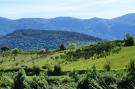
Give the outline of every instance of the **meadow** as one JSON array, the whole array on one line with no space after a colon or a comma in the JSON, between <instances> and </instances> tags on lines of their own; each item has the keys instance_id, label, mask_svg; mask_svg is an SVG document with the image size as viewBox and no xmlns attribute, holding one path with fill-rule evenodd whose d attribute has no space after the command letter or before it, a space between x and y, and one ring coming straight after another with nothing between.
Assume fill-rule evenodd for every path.
<instances>
[{"instance_id":1,"label":"meadow","mask_svg":"<svg viewBox=\"0 0 135 89\"><path fill-rule=\"evenodd\" d=\"M74 44L73 44L69 46L60 45L59 49L51 50L47 49L43 49L34 51L24 51L17 48L6 50L9 49L5 47L0 49L5 50L0 52L0 87L3 89L70 89L123 89L134 89L135 81L134 82L135 76L134 77L135 71L135 59L134 61L135 55L135 48L134 44L131 44L132 42L124 40L125 41L113 41L107 42L109 41L98 42L93 44L89 44L84 46L79 46L79 47ZM128 44L126 43L129 42Z\"/></svg>"}]
</instances>

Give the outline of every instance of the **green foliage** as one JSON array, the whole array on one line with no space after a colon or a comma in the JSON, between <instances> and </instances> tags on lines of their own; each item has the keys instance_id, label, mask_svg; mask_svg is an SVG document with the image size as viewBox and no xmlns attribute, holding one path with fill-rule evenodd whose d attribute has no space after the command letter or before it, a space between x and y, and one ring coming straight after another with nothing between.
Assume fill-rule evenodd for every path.
<instances>
[{"instance_id":1,"label":"green foliage","mask_svg":"<svg viewBox=\"0 0 135 89\"><path fill-rule=\"evenodd\" d=\"M31 57L36 58L37 56L36 52L33 51L33 53L27 54L27 52L19 53L15 60L12 60L12 56L13 56L11 52L3 52L0 55L0 61L2 61L2 63L0 66L0 88L11 89L46 89L76 89L76 88L81 89L118 89L129 89L127 88L133 89L133 88L135 84L135 63L132 59L128 65L127 70L126 72L124 69L127 63L131 57L134 58L135 48L134 46L130 47L123 47L121 46L122 42L117 41L119 42L102 42L80 48L76 48L73 50L66 50L62 51L52 52L50 54L44 55L38 55L38 60L32 60ZM26 69L22 69L17 72L19 68L20 68L22 63L27 63L28 65ZM72 53L70 55L66 56L62 56L68 53ZM88 59L91 58L91 60L84 60L84 58ZM59 66L59 64L61 60L63 61ZM5 57L2 57L3 53L4 53ZM36 66L33 66L33 61ZM13 65L18 64L18 67ZM105 50L103 51L97 52L100 50ZM93 54L91 53L96 53L92 55L94 56L89 56ZM92 68L89 70L85 70L89 68ZM112 54L113 52L118 54ZM73 60L79 60L77 61L71 61ZM115 70L111 70L112 67ZM27 74L27 76L26 77L25 70ZM103 71L103 67L104 69L106 71ZM76 70L72 71L70 71L74 69ZM68 59L69 60L64 60L64 59ZM47 71L48 69L48 73L46 73ZM42 67L43 69L39 68ZM97 65L92 65L95 64Z\"/></svg>"},{"instance_id":2,"label":"green foliage","mask_svg":"<svg viewBox=\"0 0 135 89\"><path fill-rule=\"evenodd\" d=\"M38 76L39 75L41 70L39 66L33 66L32 71L33 69L33 74L37 75Z\"/></svg>"},{"instance_id":3,"label":"green foliage","mask_svg":"<svg viewBox=\"0 0 135 89\"><path fill-rule=\"evenodd\" d=\"M93 79L97 79L98 73L97 75L97 70L95 64L94 64L91 69L90 72L89 70L87 76Z\"/></svg>"},{"instance_id":4,"label":"green foliage","mask_svg":"<svg viewBox=\"0 0 135 89\"><path fill-rule=\"evenodd\" d=\"M51 69L50 65L48 64L45 65L41 68L46 69Z\"/></svg>"},{"instance_id":5,"label":"green foliage","mask_svg":"<svg viewBox=\"0 0 135 89\"><path fill-rule=\"evenodd\" d=\"M88 77L87 77L83 79L78 83L77 89L102 89L102 86L101 88L97 82L95 82L97 81Z\"/></svg>"},{"instance_id":6,"label":"green foliage","mask_svg":"<svg viewBox=\"0 0 135 89\"><path fill-rule=\"evenodd\" d=\"M65 44L61 44L59 47L60 50L66 50L65 46L63 45Z\"/></svg>"},{"instance_id":7,"label":"green foliage","mask_svg":"<svg viewBox=\"0 0 135 89\"><path fill-rule=\"evenodd\" d=\"M57 75L61 74L62 70L60 65L58 64L54 66L54 73Z\"/></svg>"},{"instance_id":8,"label":"green foliage","mask_svg":"<svg viewBox=\"0 0 135 89\"><path fill-rule=\"evenodd\" d=\"M69 45L68 43L67 49L68 49L72 50L77 48L77 44L75 43L70 43Z\"/></svg>"},{"instance_id":9,"label":"green foliage","mask_svg":"<svg viewBox=\"0 0 135 89\"><path fill-rule=\"evenodd\" d=\"M115 77L111 76L102 76L104 77L100 77L98 81L99 85L104 88L107 89L116 89L114 88L110 85L116 84L116 80L117 81Z\"/></svg>"},{"instance_id":10,"label":"green foliage","mask_svg":"<svg viewBox=\"0 0 135 89\"><path fill-rule=\"evenodd\" d=\"M1 47L1 51L9 51L11 49L9 47L5 46L3 47Z\"/></svg>"},{"instance_id":11,"label":"green foliage","mask_svg":"<svg viewBox=\"0 0 135 89\"><path fill-rule=\"evenodd\" d=\"M32 81L29 83L28 84L26 87L28 87L25 89L48 89L48 82L47 82L45 77L43 76L38 76L40 77L34 76L33 75Z\"/></svg>"},{"instance_id":12,"label":"green foliage","mask_svg":"<svg viewBox=\"0 0 135 89\"><path fill-rule=\"evenodd\" d=\"M14 54L16 57L17 55L21 50L17 48L15 48L11 50L12 54Z\"/></svg>"},{"instance_id":13,"label":"green foliage","mask_svg":"<svg viewBox=\"0 0 135 89\"><path fill-rule=\"evenodd\" d=\"M118 53L120 50L118 45L118 47L115 45L118 43L110 42L100 42L93 45L91 45L81 48L83 49L78 49L75 51L70 51L66 53L65 54L66 57L65 58L70 61L72 60L76 60L81 58L88 59L95 57L94 59L108 56L109 55L113 52L114 53ZM116 46L117 48L116 50Z\"/></svg>"},{"instance_id":14,"label":"green foliage","mask_svg":"<svg viewBox=\"0 0 135 89\"><path fill-rule=\"evenodd\" d=\"M110 61L107 61L104 65L104 70L106 71L110 71L111 69L111 65Z\"/></svg>"},{"instance_id":15,"label":"green foliage","mask_svg":"<svg viewBox=\"0 0 135 89\"><path fill-rule=\"evenodd\" d=\"M13 89L24 89L25 85L24 86L24 82L26 75L25 70L24 69L20 69L14 81L15 82L14 85Z\"/></svg>"},{"instance_id":16,"label":"green foliage","mask_svg":"<svg viewBox=\"0 0 135 89\"><path fill-rule=\"evenodd\" d=\"M75 82L78 82L79 78L79 74L74 70L69 73L69 78L70 76L73 80L74 79Z\"/></svg>"},{"instance_id":17,"label":"green foliage","mask_svg":"<svg viewBox=\"0 0 135 89\"><path fill-rule=\"evenodd\" d=\"M5 89L9 89L13 87L14 83L13 79L11 77L7 76L1 76L0 79L0 88Z\"/></svg>"},{"instance_id":18,"label":"green foliage","mask_svg":"<svg viewBox=\"0 0 135 89\"><path fill-rule=\"evenodd\" d=\"M124 38L125 42L125 46L133 46L134 44L134 39L131 35L127 33L125 36L125 40Z\"/></svg>"},{"instance_id":19,"label":"green foliage","mask_svg":"<svg viewBox=\"0 0 135 89\"><path fill-rule=\"evenodd\" d=\"M135 74L135 60L133 60L131 59L128 65L128 74L132 76L134 76Z\"/></svg>"}]
</instances>

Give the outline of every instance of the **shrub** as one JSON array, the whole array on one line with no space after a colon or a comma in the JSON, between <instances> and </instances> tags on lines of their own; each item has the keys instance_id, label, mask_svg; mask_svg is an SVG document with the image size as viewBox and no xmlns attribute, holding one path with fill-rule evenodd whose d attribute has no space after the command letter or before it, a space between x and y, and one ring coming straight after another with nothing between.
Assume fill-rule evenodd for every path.
<instances>
[{"instance_id":1,"label":"shrub","mask_svg":"<svg viewBox=\"0 0 135 89\"><path fill-rule=\"evenodd\" d=\"M125 36L125 40L124 38L125 44L123 45L128 46L133 46L134 44L134 39L131 35L127 33Z\"/></svg>"},{"instance_id":2,"label":"shrub","mask_svg":"<svg viewBox=\"0 0 135 89\"><path fill-rule=\"evenodd\" d=\"M26 70L23 69L19 70L19 71L14 81L15 82L14 85L13 89L24 89L25 85L24 87L24 82L26 75L25 71Z\"/></svg>"},{"instance_id":3,"label":"shrub","mask_svg":"<svg viewBox=\"0 0 135 89\"><path fill-rule=\"evenodd\" d=\"M16 57L17 55L17 54L21 51L17 48L13 49L12 49L11 53L12 51L12 55L13 53Z\"/></svg>"},{"instance_id":4,"label":"shrub","mask_svg":"<svg viewBox=\"0 0 135 89\"><path fill-rule=\"evenodd\" d=\"M62 70L61 71L61 66L58 64L54 66L54 74L59 75L61 74Z\"/></svg>"},{"instance_id":5,"label":"shrub","mask_svg":"<svg viewBox=\"0 0 135 89\"><path fill-rule=\"evenodd\" d=\"M134 76L135 74L135 60L133 60L131 59L128 66L128 74L132 76Z\"/></svg>"},{"instance_id":6,"label":"shrub","mask_svg":"<svg viewBox=\"0 0 135 89\"><path fill-rule=\"evenodd\" d=\"M33 76L31 81L26 80L24 83L25 83L25 89L48 89L48 82L47 82L45 77L43 76Z\"/></svg>"},{"instance_id":7,"label":"shrub","mask_svg":"<svg viewBox=\"0 0 135 89\"><path fill-rule=\"evenodd\" d=\"M117 84L117 88L120 89L134 89L135 79L135 77L128 77L127 75L127 77L123 79L119 82Z\"/></svg>"},{"instance_id":8,"label":"shrub","mask_svg":"<svg viewBox=\"0 0 135 89\"><path fill-rule=\"evenodd\" d=\"M39 75L41 70L40 67L36 66L33 66L32 71L33 69L33 74L37 75L38 76Z\"/></svg>"},{"instance_id":9,"label":"shrub","mask_svg":"<svg viewBox=\"0 0 135 89\"><path fill-rule=\"evenodd\" d=\"M68 44L67 48L71 50L75 49L77 46L77 44L75 43L72 43Z\"/></svg>"},{"instance_id":10,"label":"shrub","mask_svg":"<svg viewBox=\"0 0 135 89\"><path fill-rule=\"evenodd\" d=\"M11 49L9 47L5 46L6 47L2 47L1 50L2 51L9 51Z\"/></svg>"},{"instance_id":11,"label":"shrub","mask_svg":"<svg viewBox=\"0 0 135 89\"><path fill-rule=\"evenodd\" d=\"M49 64L44 65L42 68L45 69L50 69L51 68Z\"/></svg>"},{"instance_id":12,"label":"shrub","mask_svg":"<svg viewBox=\"0 0 135 89\"><path fill-rule=\"evenodd\" d=\"M100 78L99 79L99 85L104 88L107 89L112 89L110 85L116 83L116 79L114 77L110 76L104 76Z\"/></svg>"},{"instance_id":13,"label":"shrub","mask_svg":"<svg viewBox=\"0 0 135 89\"><path fill-rule=\"evenodd\" d=\"M61 44L59 48L61 49L59 50L66 50L65 46L63 45L65 44Z\"/></svg>"},{"instance_id":14,"label":"shrub","mask_svg":"<svg viewBox=\"0 0 135 89\"><path fill-rule=\"evenodd\" d=\"M9 78L11 77L5 76L1 76L0 81L0 88L3 89L9 89L13 88L14 83L13 79Z\"/></svg>"},{"instance_id":15,"label":"shrub","mask_svg":"<svg viewBox=\"0 0 135 89\"><path fill-rule=\"evenodd\" d=\"M111 65L110 61L107 61L104 65L104 70L106 71L110 71L111 69Z\"/></svg>"},{"instance_id":16,"label":"shrub","mask_svg":"<svg viewBox=\"0 0 135 89\"><path fill-rule=\"evenodd\" d=\"M87 76L93 79L97 79L97 72L95 64L94 64L91 69L92 70L88 71Z\"/></svg>"},{"instance_id":17,"label":"shrub","mask_svg":"<svg viewBox=\"0 0 135 89\"><path fill-rule=\"evenodd\" d=\"M76 83L79 79L78 73L76 72L74 71L76 70L73 71L69 73L69 77L70 77L75 80Z\"/></svg>"},{"instance_id":18,"label":"shrub","mask_svg":"<svg viewBox=\"0 0 135 89\"><path fill-rule=\"evenodd\" d=\"M83 79L78 83L77 89L102 89L99 85L95 80L88 77L87 77Z\"/></svg>"}]
</instances>

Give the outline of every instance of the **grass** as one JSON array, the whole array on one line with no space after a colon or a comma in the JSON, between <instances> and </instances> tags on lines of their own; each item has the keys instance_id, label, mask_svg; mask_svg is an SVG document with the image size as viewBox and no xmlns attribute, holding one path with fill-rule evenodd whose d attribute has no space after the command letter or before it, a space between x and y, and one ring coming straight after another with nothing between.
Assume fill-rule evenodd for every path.
<instances>
[{"instance_id":1,"label":"grass","mask_svg":"<svg viewBox=\"0 0 135 89\"><path fill-rule=\"evenodd\" d=\"M61 64L63 72L64 71L81 70L85 70L90 69L93 65L94 64L95 64L98 70L102 70L104 65L107 61L110 61L111 63L112 69L116 70L125 69L127 65L130 60L131 59L135 59L135 46L131 46L133 47L123 47L122 49L118 54L114 54L106 57L107 58L101 58L93 60L91 59L84 60L86 59L79 59L78 61L70 62L66 62L68 63L62 62ZM39 57L38 59L34 60L31 59L31 57L36 57L36 54L22 55L21 54L17 56L15 60L14 59L13 61L11 57L4 57L0 56L0 60L5 60L5 62L3 62L0 66L0 68L7 69L17 68L21 66L20 64L24 63L28 65L28 67L32 67L34 65L39 65L37 66L41 67L47 64L51 64L50 65L52 68L53 66L61 61L65 61L62 59L57 59L59 60L53 59L51 59L51 57L60 56L58 55L63 54L63 52L55 52L57 53L50 54L46 56ZM12 61L7 61L11 59Z\"/></svg>"},{"instance_id":2,"label":"grass","mask_svg":"<svg viewBox=\"0 0 135 89\"><path fill-rule=\"evenodd\" d=\"M112 69L116 70L125 69L130 60L131 59L135 59L135 48L134 46L132 47L123 47L121 51L117 54L114 54L109 56L105 58L101 58L93 60L89 59L88 60L82 59L81 59L78 61L72 62L68 64L64 65L66 64L62 64L62 67L64 71L71 70L83 70L90 69L93 65L94 64L95 64L97 69L100 70L102 70L104 65L107 61L110 61L111 63Z\"/></svg>"}]
</instances>

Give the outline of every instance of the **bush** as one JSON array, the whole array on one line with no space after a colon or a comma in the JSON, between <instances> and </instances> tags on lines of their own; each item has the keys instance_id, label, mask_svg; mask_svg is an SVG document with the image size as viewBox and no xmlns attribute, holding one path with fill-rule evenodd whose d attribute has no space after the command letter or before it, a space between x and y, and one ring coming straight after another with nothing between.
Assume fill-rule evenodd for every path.
<instances>
[{"instance_id":1,"label":"bush","mask_svg":"<svg viewBox=\"0 0 135 89\"><path fill-rule=\"evenodd\" d=\"M78 83L77 89L102 89L99 85L95 80L88 77L87 77L83 79Z\"/></svg>"},{"instance_id":2,"label":"bush","mask_svg":"<svg viewBox=\"0 0 135 89\"><path fill-rule=\"evenodd\" d=\"M42 68L45 69L50 69L51 68L49 64L44 65Z\"/></svg>"},{"instance_id":3,"label":"bush","mask_svg":"<svg viewBox=\"0 0 135 89\"><path fill-rule=\"evenodd\" d=\"M76 83L79 79L78 73L74 71L73 71L69 73L69 77L70 77L75 80Z\"/></svg>"},{"instance_id":4,"label":"bush","mask_svg":"<svg viewBox=\"0 0 135 89\"><path fill-rule=\"evenodd\" d=\"M134 76L135 74L135 60L133 60L131 59L128 66L128 74L132 76Z\"/></svg>"},{"instance_id":5,"label":"bush","mask_svg":"<svg viewBox=\"0 0 135 89\"><path fill-rule=\"evenodd\" d=\"M77 46L77 44L75 43L72 43L68 44L67 48L71 50L75 49Z\"/></svg>"},{"instance_id":6,"label":"bush","mask_svg":"<svg viewBox=\"0 0 135 89\"><path fill-rule=\"evenodd\" d=\"M48 89L48 82L47 82L45 77L43 76L33 76L31 81L27 79L27 81L26 79L24 83L25 85L25 89Z\"/></svg>"},{"instance_id":7,"label":"bush","mask_svg":"<svg viewBox=\"0 0 135 89\"><path fill-rule=\"evenodd\" d=\"M54 66L54 74L59 75L61 74L62 70L61 71L61 66L58 64Z\"/></svg>"},{"instance_id":8,"label":"bush","mask_svg":"<svg viewBox=\"0 0 135 89\"><path fill-rule=\"evenodd\" d=\"M12 49L11 53L12 51L12 55L13 53L16 57L17 55L17 54L21 51L17 48L13 49Z\"/></svg>"},{"instance_id":9,"label":"bush","mask_svg":"<svg viewBox=\"0 0 135 89\"><path fill-rule=\"evenodd\" d=\"M59 50L66 50L65 46L63 45L65 44L61 44L59 48L61 49Z\"/></svg>"},{"instance_id":10,"label":"bush","mask_svg":"<svg viewBox=\"0 0 135 89\"><path fill-rule=\"evenodd\" d=\"M127 77L123 79L119 82L118 81L117 88L120 89L134 89L135 79L135 77L128 77L127 75Z\"/></svg>"},{"instance_id":11,"label":"bush","mask_svg":"<svg viewBox=\"0 0 135 89\"><path fill-rule=\"evenodd\" d=\"M14 80L7 76L1 76L0 81L0 88L3 89L9 89L13 88L14 82Z\"/></svg>"},{"instance_id":12,"label":"bush","mask_svg":"<svg viewBox=\"0 0 135 89\"><path fill-rule=\"evenodd\" d=\"M24 86L24 82L26 75L25 71L26 70L23 69L19 70L19 71L14 81L15 82L14 85L13 89L24 89L25 85Z\"/></svg>"},{"instance_id":13,"label":"bush","mask_svg":"<svg viewBox=\"0 0 135 89\"><path fill-rule=\"evenodd\" d=\"M125 36L124 42L125 40L125 46L133 46L134 44L134 39L131 35L127 33Z\"/></svg>"},{"instance_id":14,"label":"bush","mask_svg":"<svg viewBox=\"0 0 135 89\"><path fill-rule=\"evenodd\" d=\"M5 46L6 47L2 47L1 50L2 51L9 51L11 49L9 47Z\"/></svg>"},{"instance_id":15,"label":"bush","mask_svg":"<svg viewBox=\"0 0 135 89\"><path fill-rule=\"evenodd\" d=\"M97 79L97 75L98 77L96 68L95 63L89 72L88 70L87 76L93 79Z\"/></svg>"},{"instance_id":16,"label":"bush","mask_svg":"<svg viewBox=\"0 0 135 89\"><path fill-rule=\"evenodd\" d=\"M33 69L33 74L37 75L38 76L39 75L41 70L40 67L36 66L33 66L32 71Z\"/></svg>"},{"instance_id":17,"label":"bush","mask_svg":"<svg viewBox=\"0 0 135 89\"><path fill-rule=\"evenodd\" d=\"M110 71L111 69L111 65L110 61L109 61L105 63L104 66L104 70L106 71Z\"/></svg>"},{"instance_id":18,"label":"bush","mask_svg":"<svg viewBox=\"0 0 135 89\"><path fill-rule=\"evenodd\" d=\"M114 77L110 76L106 76L99 78L99 84L100 86L105 88L105 89L109 88L107 89L112 89L110 85L116 83L116 79Z\"/></svg>"}]
</instances>

